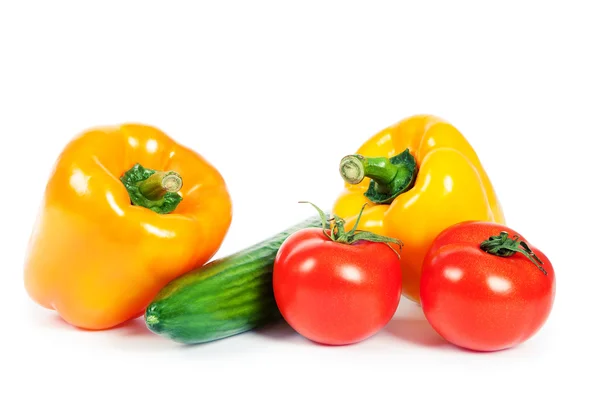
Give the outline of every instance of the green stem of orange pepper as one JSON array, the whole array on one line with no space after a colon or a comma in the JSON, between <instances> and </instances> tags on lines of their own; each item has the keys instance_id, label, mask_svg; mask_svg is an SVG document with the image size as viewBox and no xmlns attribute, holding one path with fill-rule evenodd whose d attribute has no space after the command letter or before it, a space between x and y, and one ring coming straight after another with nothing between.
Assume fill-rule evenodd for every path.
<instances>
[{"instance_id":1,"label":"green stem of orange pepper","mask_svg":"<svg viewBox=\"0 0 600 400\"><path fill-rule=\"evenodd\" d=\"M174 193L178 192L183 186L183 182L180 175L173 171L164 172L160 171L157 171L147 179L139 183L139 189L141 194L149 200L160 200L169 192Z\"/></svg>"},{"instance_id":2,"label":"green stem of orange pepper","mask_svg":"<svg viewBox=\"0 0 600 400\"><path fill-rule=\"evenodd\" d=\"M121 180L129 194L132 205L144 207L161 214L171 213L174 210L183 198L177 193L182 188L183 182L182 177L177 173L173 171L157 171L145 168L139 164L137 164L121 176Z\"/></svg>"}]
</instances>

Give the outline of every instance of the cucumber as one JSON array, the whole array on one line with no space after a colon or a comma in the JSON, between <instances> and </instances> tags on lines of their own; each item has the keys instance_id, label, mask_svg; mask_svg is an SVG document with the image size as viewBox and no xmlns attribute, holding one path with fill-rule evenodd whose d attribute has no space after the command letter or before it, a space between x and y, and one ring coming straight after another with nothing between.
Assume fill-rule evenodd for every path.
<instances>
[{"instance_id":1,"label":"cucumber","mask_svg":"<svg viewBox=\"0 0 600 400\"><path fill-rule=\"evenodd\" d=\"M278 320L282 318L275 301L272 285L273 266L278 250L287 237L300 229L312 227L322 227L322 219L316 216L307 219L259 243L220 259L214 260L175 279L166 285L155 297L146 309L144 316L146 326L153 332L177 342L188 344L203 343L228 337L245 332Z\"/></svg>"}]
</instances>

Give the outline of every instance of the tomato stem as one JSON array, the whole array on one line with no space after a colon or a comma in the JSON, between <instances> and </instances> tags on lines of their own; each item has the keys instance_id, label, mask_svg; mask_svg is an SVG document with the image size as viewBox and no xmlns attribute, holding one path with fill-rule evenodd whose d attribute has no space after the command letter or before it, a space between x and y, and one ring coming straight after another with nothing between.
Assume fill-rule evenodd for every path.
<instances>
[{"instance_id":1,"label":"tomato stem","mask_svg":"<svg viewBox=\"0 0 600 400\"><path fill-rule=\"evenodd\" d=\"M357 154L344 156L340 162L339 169L340 174L345 181L350 184L357 184L361 182L366 178L372 179L365 194L368 199L377 204L389 204L400 194L410 189L414 184L418 170L415 159L410 153L408 148L401 153L391 158L383 157L366 157Z\"/></svg>"},{"instance_id":2,"label":"tomato stem","mask_svg":"<svg viewBox=\"0 0 600 400\"><path fill-rule=\"evenodd\" d=\"M510 238L508 232L502 231L498 236L491 236L480 244L480 248L484 251L495 256L505 257L509 257L518 252L524 255L532 262L547 276L547 272L543 267L543 261L531 250L530 246L517 235Z\"/></svg>"},{"instance_id":3,"label":"tomato stem","mask_svg":"<svg viewBox=\"0 0 600 400\"><path fill-rule=\"evenodd\" d=\"M364 204L359 213L352 229L346 233L345 228L345 220L334 214L331 218L328 219L323 211L318 207L312 203L305 201L300 201L300 203L306 203L312 205L318 212L321 218L323 233L331 240L338 243L348 244L351 245L361 240L384 243L387 245L400 257L399 253L395 248L391 246L391 242L397 245L402 249L403 243L397 239L380 235L367 231L357 229L362 214L367 204Z\"/></svg>"}]
</instances>

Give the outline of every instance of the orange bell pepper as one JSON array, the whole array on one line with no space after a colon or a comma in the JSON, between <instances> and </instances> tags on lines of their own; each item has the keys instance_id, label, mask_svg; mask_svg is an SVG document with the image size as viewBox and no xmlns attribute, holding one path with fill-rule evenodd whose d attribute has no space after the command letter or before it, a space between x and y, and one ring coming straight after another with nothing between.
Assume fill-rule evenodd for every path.
<instances>
[{"instance_id":1,"label":"orange bell pepper","mask_svg":"<svg viewBox=\"0 0 600 400\"><path fill-rule=\"evenodd\" d=\"M195 267L205 264L220 248L232 220L232 204L225 182L219 171L199 154L177 143L160 130L142 124L126 124L86 130L70 142L60 155L47 184L41 209L31 236L24 271L25 288L32 299L44 307L56 310L65 321L77 327L93 330L108 329L141 315L158 291L170 281Z\"/></svg>"},{"instance_id":2,"label":"orange bell pepper","mask_svg":"<svg viewBox=\"0 0 600 400\"><path fill-rule=\"evenodd\" d=\"M504 223L505 219L501 205L488 176L473 148L462 134L447 121L432 115L414 115L386 128L368 138L355 153L342 158L339 171L345 182L344 188L331 211L345 220L348 228L352 227L362 207L367 204L357 228L402 241L403 296L420 303L420 280L422 263L429 246L440 232L451 225L466 220L477 220Z\"/></svg>"}]
</instances>

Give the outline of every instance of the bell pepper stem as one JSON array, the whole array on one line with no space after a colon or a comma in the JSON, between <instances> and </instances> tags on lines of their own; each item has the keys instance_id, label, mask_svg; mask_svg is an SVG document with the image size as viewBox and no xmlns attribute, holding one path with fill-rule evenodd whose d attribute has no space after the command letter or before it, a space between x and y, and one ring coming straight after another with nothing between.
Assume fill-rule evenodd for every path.
<instances>
[{"instance_id":1,"label":"bell pepper stem","mask_svg":"<svg viewBox=\"0 0 600 400\"><path fill-rule=\"evenodd\" d=\"M358 154L348 155L342 158L340 162L339 169L340 174L346 182L353 185L361 182L366 178L372 179L370 185L365 195L368 199L377 204L389 204L395 197L411 188L415 181L418 169L414 158L407 149L405 151L391 158L383 157L366 157Z\"/></svg>"},{"instance_id":2,"label":"bell pepper stem","mask_svg":"<svg viewBox=\"0 0 600 400\"><path fill-rule=\"evenodd\" d=\"M173 171L164 172L158 171L138 184L140 192L143 196L150 200L160 200L169 192L174 193L178 192L183 186L183 181L180 175Z\"/></svg>"},{"instance_id":3,"label":"bell pepper stem","mask_svg":"<svg viewBox=\"0 0 600 400\"><path fill-rule=\"evenodd\" d=\"M392 181L398 172L399 168L391 163L389 159L384 157L374 157L368 158L361 155L350 155L343 157L340 163L340 173L345 181L351 184L356 184L361 182L365 177L369 177L381 185L387 185Z\"/></svg>"},{"instance_id":4,"label":"bell pepper stem","mask_svg":"<svg viewBox=\"0 0 600 400\"><path fill-rule=\"evenodd\" d=\"M129 195L132 205L143 207L161 214L166 214L172 212L183 199L178 193L181 189L183 185L183 179L176 171L158 171L146 168L136 163L131 169L125 172L121 178L123 184Z\"/></svg>"}]
</instances>

